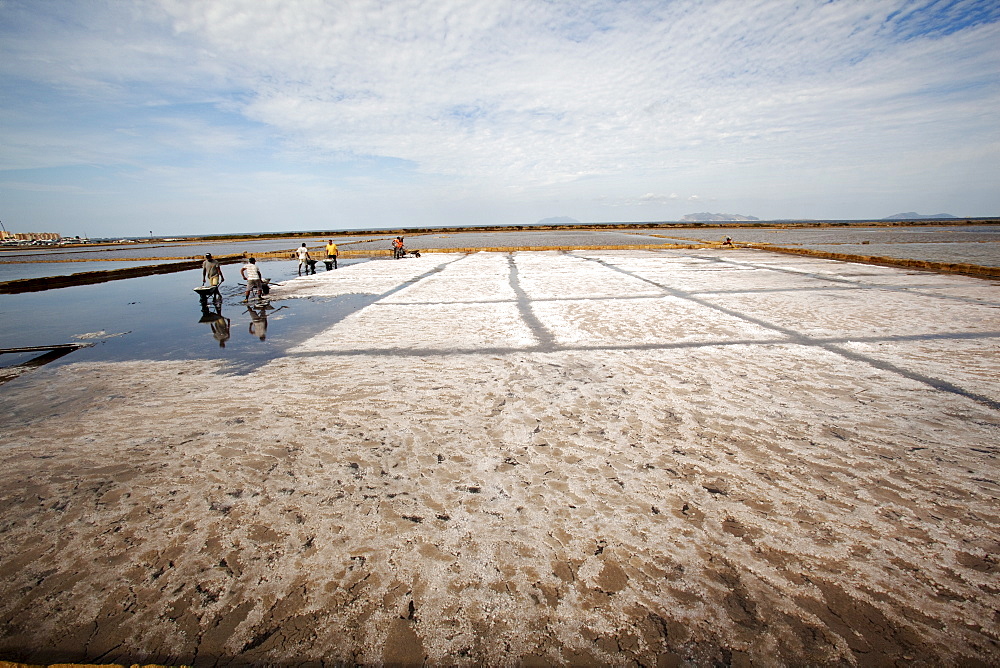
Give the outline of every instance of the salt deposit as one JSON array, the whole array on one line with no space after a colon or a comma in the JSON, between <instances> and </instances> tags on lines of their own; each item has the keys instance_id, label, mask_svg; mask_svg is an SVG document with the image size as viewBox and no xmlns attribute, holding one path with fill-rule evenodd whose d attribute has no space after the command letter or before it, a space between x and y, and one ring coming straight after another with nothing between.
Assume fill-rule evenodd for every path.
<instances>
[{"instance_id":1,"label":"salt deposit","mask_svg":"<svg viewBox=\"0 0 1000 668\"><path fill-rule=\"evenodd\" d=\"M35 661L285 664L315 662L475 665L590 664L955 664L1000 662L1000 512L997 461L1000 443L1000 286L995 282L749 251L590 251L570 253L424 254L423 258L365 263L286 282L273 290L276 299L368 294L373 302L260 369L236 376L220 362L88 363L33 371L0 387L0 460L6 483L0 493L0 658Z\"/></svg>"}]
</instances>

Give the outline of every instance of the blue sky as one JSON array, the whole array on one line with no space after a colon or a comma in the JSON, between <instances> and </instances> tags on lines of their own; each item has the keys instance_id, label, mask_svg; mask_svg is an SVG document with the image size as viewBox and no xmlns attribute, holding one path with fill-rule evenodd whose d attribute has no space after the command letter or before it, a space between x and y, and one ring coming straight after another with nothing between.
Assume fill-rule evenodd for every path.
<instances>
[{"instance_id":1,"label":"blue sky","mask_svg":"<svg viewBox=\"0 0 1000 668\"><path fill-rule=\"evenodd\" d=\"M727 1L548 0L0 0L0 219L9 231L54 231L65 235L126 236L467 224L523 224L558 215L589 222L674 220L701 211L747 214L762 218L872 219L905 211L1000 217L1000 4L992 0Z\"/></svg>"}]
</instances>

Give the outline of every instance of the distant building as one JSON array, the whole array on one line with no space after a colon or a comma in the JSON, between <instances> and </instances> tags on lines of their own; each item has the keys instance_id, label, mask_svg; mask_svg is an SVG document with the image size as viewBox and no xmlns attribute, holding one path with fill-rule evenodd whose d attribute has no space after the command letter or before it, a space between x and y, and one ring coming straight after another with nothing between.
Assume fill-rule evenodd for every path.
<instances>
[{"instance_id":1,"label":"distant building","mask_svg":"<svg viewBox=\"0 0 1000 668\"><path fill-rule=\"evenodd\" d=\"M0 239L14 239L18 241L32 241L37 240L54 241L58 241L62 238L60 234L56 233L37 232L21 233L12 233L4 230L0 230Z\"/></svg>"}]
</instances>

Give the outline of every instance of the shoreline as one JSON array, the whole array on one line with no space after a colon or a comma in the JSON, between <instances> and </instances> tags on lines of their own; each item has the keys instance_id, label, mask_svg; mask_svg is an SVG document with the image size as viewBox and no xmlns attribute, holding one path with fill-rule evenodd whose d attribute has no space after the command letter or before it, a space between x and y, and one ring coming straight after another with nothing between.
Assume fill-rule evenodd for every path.
<instances>
[{"instance_id":1,"label":"shoreline","mask_svg":"<svg viewBox=\"0 0 1000 668\"><path fill-rule=\"evenodd\" d=\"M186 271L200 268L201 258L139 258L126 261L178 260L169 264L151 265L90 272L79 272L63 276L19 279L0 282L0 294L17 294L82 285L94 284L137 277ZM900 258L839 253L761 243L737 243L734 249L745 248L863 264L914 269L931 272L957 274L981 278L1000 278L1000 267L985 266L968 263L949 263ZM421 253L527 252L601 250L722 249L721 242L686 244L669 243L659 244L625 244L582 246L502 246L429 249L421 249ZM383 249L366 250L340 250L340 257L347 258L378 257L392 257L392 251ZM286 259L294 252L294 248L286 250L251 253L257 259ZM216 255L221 264L233 264L244 261L248 253ZM50 260L46 262L81 262L77 260ZM323 247L317 245L314 249L319 250Z\"/></svg>"},{"instance_id":2,"label":"shoreline","mask_svg":"<svg viewBox=\"0 0 1000 668\"><path fill-rule=\"evenodd\" d=\"M971 217L954 219L874 220L815 221L807 220L682 222L676 221L646 222L621 222L566 224L537 224L482 226L406 227L386 229L353 229L229 234L188 236L176 238L131 238L135 244L181 244L216 241L261 240L288 238L353 236L366 235L394 235L450 233L617 230L656 229L709 229L727 227L747 228L768 227L787 229L862 227L906 227L1000 225L1000 217ZM87 248L120 245L115 241L67 245L54 248ZM0 253L12 250L27 250L19 247L0 248Z\"/></svg>"},{"instance_id":3,"label":"shoreline","mask_svg":"<svg viewBox=\"0 0 1000 668\"><path fill-rule=\"evenodd\" d=\"M926 219L903 221L867 221L859 220L837 221L729 221L695 222L664 221L658 222L621 222L566 224L535 224L488 226L483 227L469 226L424 227L381 229L332 230L328 231L301 231L286 233L274 233L196 237L197 240L221 240L226 239L300 237L317 236L393 235L451 233L555 231L602 230L673 229L709 229L727 227L770 227L791 229L800 228L889 227L964 226L987 225L1000 225L1000 218L993 217L954 219Z\"/></svg>"}]
</instances>

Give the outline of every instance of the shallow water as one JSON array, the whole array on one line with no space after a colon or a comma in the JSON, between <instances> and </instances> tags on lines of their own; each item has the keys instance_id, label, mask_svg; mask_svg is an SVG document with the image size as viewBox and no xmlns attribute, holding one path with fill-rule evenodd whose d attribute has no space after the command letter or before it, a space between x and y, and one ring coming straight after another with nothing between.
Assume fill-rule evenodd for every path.
<instances>
[{"instance_id":1,"label":"shallow water","mask_svg":"<svg viewBox=\"0 0 1000 668\"><path fill-rule=\"evenodd\" d=\"M891 243L922 242L937 242L1000 241L1000 225L885 227L876 226L868 227L861 226L793 228L784 228L766 225L749 227L720 226L711 228L671 229L663 233L681 237L714 240L730 236L739 241L797 245L807 243L860 243L865 241ZM655 230L649 230L653 233L662 233Z\"/></svg>"},{"instance_id":2,"label":"shallow water","mask_svg":"<svg viewBox=\"0 0 1000 668\"><path fill-rule=\"evenodd\" d=\"M673 231L663 231L591 230L582 229L578 230L525 230L509 232L492 231L472 232L414 234L404 238L408 248L427 249L514 247L584 247L676 243L689 243L689 240L680 237L673 239L663 238L667 235L673 235Z\"/></svg>"},{"instance_id":3,"label":"shallow water","mask_svg":"<svg viewBox=\"0 0 1000 668\"><path fill-rule=\"evenodd\" d=\"M948 243L906 243L905 245L885 243L855 244L806 244L802 247L814 250L846 254L911 259L942 263L964 263L990 267L1000 267L1000 242L950 242Z\"/></svg>"},{"instance_id":4,"label":"shallow water","mask_svg":"<svg viewBox=\"0 0 1000 668\"><path fill-rule=\"evenodd\" d=\"M311 248L327 243L325 238L305 238L298 237L245 241L188 242L166 243L133 244L93 247L59 247L35 249L5 249L0 252L0 280L41 276L60 276L78 272L156 264L181 259L201 259L207 252L218 256L246 253L251 255L269 252L286 251L290 253L304 242ZM348 247L354 244L375 242L388 250L390 237L374 239L370 237L339 237L336 242L339 246Z\"/></svg>"},{"instance_id":5,"label":"shallow water","mask_svg":"<svg viewBox=\"0 0 1000 668\"><path fill-rule=\"evenodd\" d=\"M721 241L730 235L736 243L761 243L839 253L909 259L949 263L969 263L992 267L1000 265L1000 225L971 225L963 226L876 227L845 227L790 229L767 227L731 227L705 228L664 232L674 237L711 242Z\"/></svg>"},{"instance_id":6,"label":"shallow water","mask_svg":"<svg viewBox=\"0 0 1000 668\"><path fill-rule=\"evenodd\" d=\"M223 301L219 307L201 301L193 288L201 283L200 270L13 295L0 295L0 348L53 345L82 342L95 344L63 357L61 362L152 359L158 360L222 358L232 361L233 371L256 366L280 354L370 301L370 297L354 295L332 298L284 300L269 308L252 310L241 303L246 285L238 282L239 269L227 267L232 278L222 284ZM264 276L277 282L296 276L297 263L289 261L260 262ZM24 355L0 354L0 367L25 362ZM363 259L341 260L340 267L367 261ZM262 318L267 331L263 340L259 335ZM220 319L227 324L219 328Z\"/></svg>"},{"instance_id":7,"label":"shallow water","mask_svg":"<svg viewBox=\"0 0 1000 668\"><path fill-rule=\"evenodd\" d=\"M0 262L0 282L30 278L39 278L71 275L76 273L125 269L141 266L168 264L177 261L173 260L159 260L153 261L148 260L140 262L130 261L54 262Z\"/></svg>"}]
</instances>

